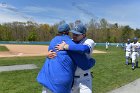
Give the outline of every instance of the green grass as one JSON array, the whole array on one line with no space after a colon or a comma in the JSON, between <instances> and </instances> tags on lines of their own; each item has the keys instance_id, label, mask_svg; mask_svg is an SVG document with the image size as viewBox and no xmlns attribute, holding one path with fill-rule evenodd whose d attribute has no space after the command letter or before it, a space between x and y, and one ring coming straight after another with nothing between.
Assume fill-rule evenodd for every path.
<instances>
[{"instance_id":1,"label":"green grass","mask_svg":"<svg viewBox=\"0 0 140 93\"><path fill-rule=\"evenodd\" d=\"M138 68L133 71L132 72L130 64L129 66L124 65L125 61L124 53L122 49L121 48L111 47L110 47L106 54L94 54L93 56L96 60L96 66L91 69L93 72L94 77L93 82L93 93L105 93L113 89L117 88L126 84L138 78L140 78L140 73L139 75L140 69L140 68ZM36 82L36 77L38 73L44 62L45 58L46 57L16 57L14 58L0 58L0 66L6 65L25 64L36 64L39 68L35 70L14 71L5 72L1 72L0 75L0 93L41 93L42 88L43 87ZM95 49L106 51L105 48L106 47L96 47Z\"/></svg>"},{"instance_id":2,"label":"green grass","mask_svg":"<svg viewBox=\"0 0 140 93\"><path fill-rule=\"evenodd\" d=\"M0 51L9 51L7 47L3 46L0 46Z\"/></svg>"},{"instance_id":3,"label":"green grass","mask_svg":"<svg viewBox=\"0 0 140 93\"><path fill-rule=\"evenodd\" d=\"M36 82L36 77L39 71L42 66L45 59L45 57L17 57L15 58L0 58L0 65L2 66L7 65L24 64L36 64L39 68L35 70L13 71L5 72L1 72L0 75L0 93L41 93L42 88L43 87Z\"/></svg>"},{"instance_id":4,"label":"green grass","mask_svg":"<svg viewBox=\"0 0 140 93\"><path fill-rule=\"evenodd\" d=\"M45 59L45 57L39 56L37 57L14 57L4 58L0 58L0 66L6 66L11 65L24 64L35 64L40 67L42 66Z\"/></svg>"},{"instance_id":5,"label":"green grass","mask_svg":"<svg viewBox=\"0 0 140 93\"><path fill-rule=\"evenodd\" d=\"M125 58L124 51L120 48L113 47L109 48L109 49L106 54L94 54L94 58L96 59L96 63L95 67L94 67L91 69L93 72L94 77L93 82L93 93L105 93L111 90L122 86L128 83L133 81L138 78L140 78L140 73L139 75L140 69L140 68L135 69L134 71L132 70L131 69L131 65L127 66L125 64ZM100 49L105 51L105 47L97 47L99 48L94 48L99 50Z\"/></svg>"},{"instance_id":6,"label":"green grass","mask_svg":"<svg viewBox=\"0 0 140 93\"><path fill-rule=\"evenodd\" d=\"M39 85L36 81L37 72L40 70L26 70L24 71L20 71L8 72L4 72L0 73L0 87L1 85L0 89L0 93L41 93L41 87L42 89L41 85Z\"/></svg>"}]
</instances>

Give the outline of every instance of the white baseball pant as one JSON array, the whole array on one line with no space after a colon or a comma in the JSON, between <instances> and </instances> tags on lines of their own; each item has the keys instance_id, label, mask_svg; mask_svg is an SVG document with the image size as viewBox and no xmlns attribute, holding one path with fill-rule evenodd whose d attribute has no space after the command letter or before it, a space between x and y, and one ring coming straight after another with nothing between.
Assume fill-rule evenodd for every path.
<instances>
[{"instance_id":1,"label":"white baseball pant","mask_svg":"<svg viewBox=\"0 0 140 93\"><path fill-rule=\"evenodd\" d=\"M81 75L83 76L80 76L80 78L74 78L74 83L72 88L72 92L70 93L92 93L92 79L91 75L85 76Z\"/></svg>"}]
</instances>

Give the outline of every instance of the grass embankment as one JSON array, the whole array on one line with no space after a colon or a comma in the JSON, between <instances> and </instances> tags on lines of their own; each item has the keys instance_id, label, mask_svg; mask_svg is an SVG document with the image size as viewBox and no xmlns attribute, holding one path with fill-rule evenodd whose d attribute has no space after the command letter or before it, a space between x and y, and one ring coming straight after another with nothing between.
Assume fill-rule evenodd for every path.
<instances>
[{"instance_id":1,"label":"grass embankment","mask_svg":"<svg viewBox=\"0 0 140 93\"><path fill-rule=\"evenodd\" d=\"M7 51L9 51L7 47L3 46L0 46L0 52Z\"/></svg>"}]
</instances>

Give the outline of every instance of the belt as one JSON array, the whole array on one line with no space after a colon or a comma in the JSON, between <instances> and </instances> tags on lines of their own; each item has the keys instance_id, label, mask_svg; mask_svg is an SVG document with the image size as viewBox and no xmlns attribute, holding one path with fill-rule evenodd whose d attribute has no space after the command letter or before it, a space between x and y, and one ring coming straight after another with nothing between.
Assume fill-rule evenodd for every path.
<instances>
[{"instance_id":1,"label":"belt","mask_svg":"<svg viewBox=\"0 0 140 93\"><path fill-rule=\"evenodd\" d=\"M90 74L86 73L84 74L82 75L84 76L88 76ZM76 78L80 78L80 76L73 76Z\"/></svg>"},{"instance_id":2,"label":"belt","mask_svg":"<svg viewBox=\"0 0 140 93\"><path fill-rule=\"evenodd\" d=\"M126 52L130 52L132 51L128 51Z\"/></svg>"}]
</instances>

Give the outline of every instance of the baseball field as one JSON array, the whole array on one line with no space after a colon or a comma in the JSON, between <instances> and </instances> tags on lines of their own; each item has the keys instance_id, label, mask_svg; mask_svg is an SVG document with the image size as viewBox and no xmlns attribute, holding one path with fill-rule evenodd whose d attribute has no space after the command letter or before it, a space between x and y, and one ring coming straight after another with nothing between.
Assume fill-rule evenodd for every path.
<instances>
[{"instance_id":1,"label":"baseball field","mask_svg":"<svg viewBox=\"0 0 140 93\"><path fill-rule=\"evenodd\" d=\"M37 48L34 44L32 47L28 46L25 50L22 48L23 46L18 45L18 48L14 46L11 45L12 49L7 46L0 46L0 66L18 65L25 64L34 64L39 68L32 70L22 70L14 71L0 72L0 93L41 93L42 88L43 87L36 82L36 77L44 62L46 53L46 50L43 50L48 46L42 46L45 48L39 48L39 45ZM95 49L98 52L94 52L93 55L93 56L96 60L96 65L90 70L92 71L94 76L93 83L93 93L105 93L111 90L115 89L124 85L135 80L135 79L140 78L140 73L139 75L140 69L140 68L135 69L134 71L132 70L131 69L131 65L125 65L125 59L124 52L119 46L118 48L114 47L109 47L109 50L106 51L104 46L96 46ZM35 49L33 52L32 49ZM38 52L41 51L43 52ZM3 56L5 55L6 57ZM19 51L18 49L19 47ZM26 53L25 51L26 49Z\"/></svg>"}]
</instances>

